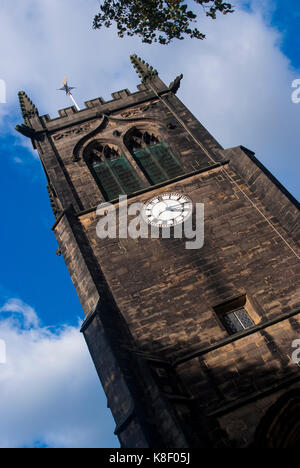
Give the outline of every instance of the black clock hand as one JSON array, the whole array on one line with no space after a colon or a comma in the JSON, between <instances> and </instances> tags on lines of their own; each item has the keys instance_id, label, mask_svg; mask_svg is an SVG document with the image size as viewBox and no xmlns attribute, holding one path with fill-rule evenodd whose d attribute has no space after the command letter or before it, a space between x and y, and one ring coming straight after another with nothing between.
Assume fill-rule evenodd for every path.
<instances>
[{"instance_id":1,"label":"black clock hand","mask_svg":"<svg viewBox=\"0 0 300 468\"><path fill-rule=\"evenodd\" d=\"M166 210L171 211L178 211L178 208L182 208L184 204L186 204L190 202L185 202L183 203L178 205L174 205L166 208Z\"/></svg>"}]
</instances>

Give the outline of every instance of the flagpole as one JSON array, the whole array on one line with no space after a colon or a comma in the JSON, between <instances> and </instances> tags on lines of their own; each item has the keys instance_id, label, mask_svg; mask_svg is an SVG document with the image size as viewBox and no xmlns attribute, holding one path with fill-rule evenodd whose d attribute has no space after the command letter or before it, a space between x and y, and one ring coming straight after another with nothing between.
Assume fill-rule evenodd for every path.
<instances>
[{"instance_id":1,"label":"flagpole","mask_svg":"<svg viewBox=\"0 0 300 468\"><path fill-rule=\"evenodd\" d=\"M77 110L80 111L80 109L73 96L71 92L67 93L73 102Z\"/></svg>"}]
</instances>

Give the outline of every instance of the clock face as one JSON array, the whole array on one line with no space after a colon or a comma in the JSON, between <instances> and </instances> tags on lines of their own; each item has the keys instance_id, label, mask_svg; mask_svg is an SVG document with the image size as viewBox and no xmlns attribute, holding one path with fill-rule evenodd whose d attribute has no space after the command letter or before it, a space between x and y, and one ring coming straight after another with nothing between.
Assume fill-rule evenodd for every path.
<instances>
[{"instance_id":1,"label":"clock face","mask_svg":"<svg viewBox=\"0 0 300 468\"><path fill-rule=\"evenodd\" d=\"M192 202L190 198L179 193L169 192L171 193L164 193L151 199L144 204L143 215L145 219L149 224L160 227L170 227L184 222L192 213Z\"/></svg>"}]
</instances>

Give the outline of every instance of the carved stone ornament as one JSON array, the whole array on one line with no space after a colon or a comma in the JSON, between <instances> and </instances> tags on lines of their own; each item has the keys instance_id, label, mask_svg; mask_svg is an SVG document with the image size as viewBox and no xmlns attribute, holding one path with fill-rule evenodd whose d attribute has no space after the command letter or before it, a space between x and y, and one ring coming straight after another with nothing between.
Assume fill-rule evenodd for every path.
<instances>
[{"instance_id":1,"label":"carved stone ornament","mask_svg":"<svg viewBox=\"0 0 300 468\"><path fill-rule=\"evenodd\" d=\"M74 135L79 135L90 130L92 127L90 123L88 123L81 126L73 128L70 128L62 132L57 133L53 135L53 140L55 141L59 141L64 138L67 137Z\"/></svg>"},{"instance_id":2,"label":"carved stone ornament","mask_svg":"<svg viewBox=\"0 0 300 468\"><path fill-rule=\"evenodd\" d=\"M99 140L95 140L87 146L87 147L84 151L84 160L90 165L96 165L107 160L115 160L120 157L120 153L118 148L113 145L102 144Z\"/></svg>"}]
</instances>

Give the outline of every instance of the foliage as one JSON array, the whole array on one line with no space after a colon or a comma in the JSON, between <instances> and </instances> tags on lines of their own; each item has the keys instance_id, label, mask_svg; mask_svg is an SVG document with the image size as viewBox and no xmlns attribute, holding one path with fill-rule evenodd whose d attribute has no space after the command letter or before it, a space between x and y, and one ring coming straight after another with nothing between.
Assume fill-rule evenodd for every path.
<instances>
[{"instance_id":1,"label":"foliage","mask_svg":"<svg viewBox=\"0 0 300 468\"><path fill-rule=\"evenodd\" d=\"M178 39L182 40L186 36L203 40L206 36L193 26L198 15L188 7L184 0L105 0L100 7L100 12L94 17L93 28L100 29L103 25L109 27L115 22L117 26L118 34L120 37L137 35L142 37L142 41L146 43L158 42L161 44L168 44L174 39ZM220 0L193 0L197 5L202 7L206 15L215 20L217 13L227 14L233 12L232 4Z\"/></svg>"}]
</instances>

